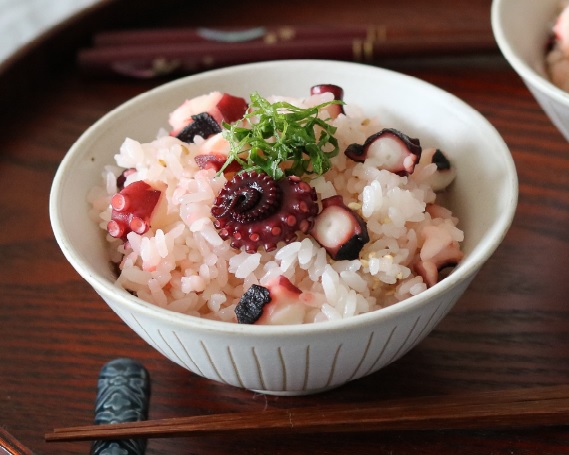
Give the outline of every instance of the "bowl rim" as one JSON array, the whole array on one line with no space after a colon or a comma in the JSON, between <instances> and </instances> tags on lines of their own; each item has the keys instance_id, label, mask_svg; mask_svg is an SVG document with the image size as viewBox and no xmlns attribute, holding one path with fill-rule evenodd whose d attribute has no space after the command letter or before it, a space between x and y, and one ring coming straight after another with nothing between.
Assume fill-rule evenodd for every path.
<instances>
[{"instance_id":1,"label":"bowl rim","mask_svg":"<svg viewBox=\"0 0 569 455\"><path fill-rule=\"evenodd\" d=\"M79 275L88 282L101 297L109 297L130 310L156 318L175 326L229 335L266 336L274 337L349 330L356 327L373 326L383 319L395 317L400 313L410 311L418 306L427 305L432 297L455 287L461 286L461 282L472 279L482 264L486 262L504 238L512 222L516 211L518 194L518 179L514 162L507 145L493 125L480 113L456 96L420 79L376 66L358 63L319 59L304 59L300 60L277 60L265 62L250 63L217 69L176 79L133 97L105 114L86 130L71 147L63 158L54 178L49 200L50 219L55 237L63 253ZM484 240L484 245L476 244L465 261L457 266L449 276L424 292L387 307L348 318L317 323L293 325L256 325L212 320L171 311L133 296L110 280L99 275L89 264L85 264L70 245L63 232L58 201L61 196L66 169L77 156L88 136L102 125L110 121L119 112L160 91L187 84L188 79L201 80L213 74L229 74L237 70L261 70L281 65L316 65L347 69L354 71L368 71L387 74L396 77L408 78L428 90L433 90L457 103L477 117L479 122L493 135L503 154L504 164L508 171L510 196L509 209L503 212L489 227Z\"/></svg>"},{"instance_id":2,"label":"bowl rim","mask_svg":"<svg viewBox=\"0 0 569 455\"><path fill-rule=\"evenodd\" d=\"M545 77L541 75L529 64L524 60L514 48L508 39L503 24L503 9L509 0L493 0L491 7L491 25L495 39L501 52L514 69L525 81L560 103L566 104L569 100L569 93L558 87Z\"/></svg>"}]
</instances>

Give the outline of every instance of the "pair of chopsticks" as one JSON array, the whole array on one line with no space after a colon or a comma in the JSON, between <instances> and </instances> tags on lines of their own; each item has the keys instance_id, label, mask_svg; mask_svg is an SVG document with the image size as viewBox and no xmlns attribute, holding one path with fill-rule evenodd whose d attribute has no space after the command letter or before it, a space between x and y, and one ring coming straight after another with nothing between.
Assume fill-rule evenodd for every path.
<instances>
[{"instance_id":1,"label":"pair of chopsticks","mask_svg":"<svg viewBox=\"0 0 569 455\"><path fill-rule=\"evenodd\" d=\"M253 433L258 436L267 434L384 431L521 428L564 425L569 424L569 385L485 392L461 396L434 396L384 401L365 405L346 404L313 408L277 409L258 412L248 412L217 414L134 422L55 429L45 435L45 441L53 442L91 440L182 437L195 436L215 436Z\"/></svg>"},{"instance_id":2,"label":"pair of chopsticks","mask_svg":"<svg viewBox=\"0 0 569 455\"><path fill-rule=\"evenodd\" d=\"M384 25L374 26L363 25L327 26L300 26L251 27L245 28L226 27L206 28L172 28L110 31L100 32L94 36L92 47L80 50L78 56L79 66L86 72L93 74L120 74L134 77L147 78L176 72L189 73L211 68L266 60L314 58L369 62L385 57L416 56L484 52L497 49L491 30L460 28L444 30L425 29L393 30Z\"/></svg>"}]
</instances>

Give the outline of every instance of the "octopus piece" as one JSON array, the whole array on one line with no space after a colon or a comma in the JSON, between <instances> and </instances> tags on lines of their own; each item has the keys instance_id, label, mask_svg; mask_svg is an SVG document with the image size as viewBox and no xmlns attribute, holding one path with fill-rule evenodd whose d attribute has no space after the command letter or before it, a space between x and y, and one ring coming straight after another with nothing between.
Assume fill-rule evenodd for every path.
<instances>
[{"instance_id":1,"label":"octopus piece","mask_svg":"<svg viewBox=\"0 0 569 455\"><path fill-rule=\"evenodd\" d=\"M318 212L317 196L315 190L309 184L294 176L275 180L266 174L252 171L238 174L228 181L215 200L211 212L215 218L214 225L223 240L231 239L231 247L238 249L244 247L246 252L254 254L261 245L268 251L276 249L279 242L291 243L297 239L297 231L307 233L313 226L314 218Z\"/></svg>"},{"instance_id":2,"label":"octopus piece","mask_svg":"<svg viewBox=\"0 0 569 455\"><path fill-rule=\"evenodd\" d=\"M139 234L143 234L149 230L153 221L159 217L164 208L164 201L163 192L144 181L137 181L130 184L114 195L111 200L111 219L107 225L107 231L112 237L119 238L126 242L127 234L133 231Z\"/></svg>"},{"instance_id":3,"label":"octopus piece","mask_svg":"<svg viewBox=\"0 0 569 455\"><path fill-rule=\"evenodd\" d=\"M358 258L360 252L365 244L370 240L365 222L359 214L349 208L345 205L341 196L337 195L322 200L322 210L317 216L314 221L314 225L310 232L313 238L323 247L324 247L332 259L337 260L354 260Z\"/></svg>"},{"instance_id":4,"label":"octopus piece","mask_svg":"<svg viewBox=\"0 0 569 455\"><path fill-rule=\"evenodd\" d=\"M554 47L547 56L548 74L551 82L559 88L569 93L569 60L558 47Z\"/></svg>"},{"instance_id":5,"label":"octopus piece","mask_svg":"<svg viewBox=\"0 0 569 455\"><path fill-rule=\"evenodd\" d=\"M569 6L565 6L559 15L553 27L554 40L556 44L564 55L569 55Z\"/></svg>"},{"instance_id":6,"label":"octopus piece","mask_svg":"<svg viewBox=\"0 0 569 455\"><path fill-rule=\"evenodd\" d=\"M216 173L221 170L227 160L227 156L222 154L214 153L209 154L200 154L195 156L194 159L196 163L200 169L214 169ZM232 161L225 170L227 172L235 172L240 171L241 167L237 161Z\"/></svg>"},{"instance_id":7,"label":"octopus piece","mask_svg":"<svg viewBox=\"0 0 569 455\"><path fill-rule=\"evenodd\" d=\"M126 180L128 176L136 172L136 168L128 168L130 169L125 169L119 176L116 181L117 187L119 191L123 189L125 185Z\"/></svg>"},{"instance_id":8,"label":"octopus piece","mask_svg":"<svg viewBox=\"0 0 569 455\"><path fill-rule=\"evenodd\" d=\"M191 116L191 122L182 129L176 136L180 140L187 143L193 143L196 136L200 136L205 139L222 131L221 127L211 115L206 112L201 113Z\"/></svg>"},{"instance_id":9,"label":"octopus piece","mask_svg":"<svg viewBox=\"0 0 569 455\"><path fill-rule=\"evenodd\" d=\"M218 133L206 139L200 146L200 153L194 157L196 164L202 169L213 169L217 172L219 172L229 157L230 149L230 143L225 139L221 133ZM236 161L232 161L228 167L224 171L225 173L241 171L241 165Z\"/></svg>"},{"instance_id":10,"label":"octopus piece","mask_svg":"<svg viewBox=\"0 0 569 455\"><path fill-rule=\"evenodd\" d=\"M305 316L308 308L299 298L302 293L289 279L283 276L279 276L266 284L268 290L271 297L271 302L263 307L263 311L257 322L258 324L273 325L300 324L304 322Z\"/></svg>"},{"instance_id":11,"label":"octopus piece","mask_svg":"<svg viewBox=\"0 0 569 455\"><path fill-rule=\"evenodd\" d=\"M359 162L369 161L379 168L385 169L401 176L406 176L412 173L421 156L422 148L418 139L410 137L396 129L390 128L386 128L368 137L363 144L353 143L348 146L345 151L345 155L352 160Z\"/></svg>"},{"instance_id":12,"label":"octopus piece","mask_svg":"<svg viewBox=\"0 0 569 455\"><path fill-rule=\"evenodd\" d=\"M302 293L289 279L281 275L268 282L265 287L258 285L252 285L243 295L235 309L236 316L239 323L271 325L298 324L304 323L307 307L298 299Z\"/></svg>"},{"instance_id":13,"label":"octopus piece","mask_svg":"<svg viewBox=\"0 0 569 455\"><path fill-rule=\"evenodd\" d=\"M221 131L221 126L223 122L232 123L241 119L247 110L248 105L245 99L225 93L217 92L213 92L208 94L203 95L187 100L170 114L169 120L172 130L169 135L179 137L181 141L192 142L196 134L206 138Z\"/></svg>"},{"instance_id":14,"label":"octopus piece","mask_svg":"<svg viewBox=\"0 0 569 455\"><path fill-rule=\"evenodd\" d=\"M454 267L463 259L464 254L460 249L459 243L446 234L443 229L437 226L430 226L423 229L424 243L418 259L413 263L413 268L417 274L421 276L428 287L435 285L439 280L440 273L445 269L450 267Z\"/></svg>"},{"instance_id":15,"label":"octopus piece","mask_svg":"<svg viewBox=\"0 0 569 455\"><path fill-rule=\"evenodd\" d=\"M446 189L454 179L456 175L456 170L442 151L436 148L430 148L423 150L420 160L420 164L428 165L432 163L436 164L437 169L434 174L429 177L427 181L435 192L440 192Z\"/></svg>"},{"instance_id":16,"label":"octopus piece","mask_svg":"<svg viewBox=\"0 0 569 455\"><path fill-rule=\"evenodd\" d=\"M554 85L565 91L569 91L569 22L569 6L565 5L558 16L553 27L546 43L546 62L549 77Z\"/></svg>"},{"instance_id":17,"label":"octopus piece","mask_svg":"<svg viewBox=\"0 0 569 455\"><path fill-rule=\"evenodd\" d=\"M334 100L343 101L344 92L342 88L336 85L330 84L320 84L311 87L310 92L311 95L326 93L332 93L334 97ZM326 107L326 108L331 118L337 118L339 115L344 113L343 105L339 104L332 104Z\"/></svg>"}]
</instances>

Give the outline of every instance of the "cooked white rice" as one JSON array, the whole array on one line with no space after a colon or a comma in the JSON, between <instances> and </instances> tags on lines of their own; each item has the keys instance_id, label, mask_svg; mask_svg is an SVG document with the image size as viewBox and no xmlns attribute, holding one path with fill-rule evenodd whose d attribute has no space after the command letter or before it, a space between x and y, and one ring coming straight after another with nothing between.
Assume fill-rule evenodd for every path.
<instances>
[{"instance_id":1,"label":"cooked white rice","mask_svg":"<svg viewBox=\"0 0 569 455\"><path fill-rule=\"evenodd\" d=\"M367 118L354 106L346 105L346 113L331 121L336 128L341 152L333 160L333 168L324 175L310 180L320 199L341 193L347 206L359 212L367 224L370 240L360 253L360 260L333 262L322 247L309 235L300 235L297 241L269 253L262 251L252 254L236 250L220 238L213 224L211 209L214 198L226 182L225 176L216 176L214 170L201 170L193 159L211 144L199 137L191 144L183 143L162 130L155 141L142 144L131 138L126 139L115 157L117 163L105 167L100 185L89 194L94 216L104 231L111 217L110 198L117 192L116 179L126 167L137 169L127 177L126 185L139 179L166 184L168 212L144 234L129 233L127 244L108 235L112 261L121 263L117 284L147 301L170 310L200 317L232 322L236 320L234 309L243 293L253 284L263 285L282 274L303 292L299 299L305 306L304 322L317 322L346 318L388 306L424 291L428 286L412 271L412 263L418 255L424 260L435 255L450 240L462 242L463 234L449 210L438 209L435 219L426 210L427 204L435 204L436 196L427 179L437 169L435 164L419 165L410 177L402 177L364 162L358 163L347 158L342 152L351 142L363 143L367 137L385 127L378 118ZM287 100L301 106L315 105L330 100L329 94L311 96L305 100ZM427 243L424 236L425 229L430 230Z\"/></svg>"}]
</instances>

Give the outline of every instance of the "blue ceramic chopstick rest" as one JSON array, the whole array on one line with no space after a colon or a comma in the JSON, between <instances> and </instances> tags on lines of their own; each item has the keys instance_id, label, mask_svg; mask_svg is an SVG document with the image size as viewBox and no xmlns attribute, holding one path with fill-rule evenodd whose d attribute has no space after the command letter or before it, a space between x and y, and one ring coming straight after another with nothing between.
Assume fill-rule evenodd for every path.
<instances>
[{"instance_id":1,"label":"blue ceramic chopstick rest","mask_svg":"<svg viewBox=\"0 0 569 455\"><path fill-rule=\"evenodd\" d=\"M95 424L109 424L147 420L150 394L150 376L142 364L134 360L126 358L119 358L105 364L102 368L99 375L95 412ZM91 448L90 455L143 455L146 448L146 439L131 439L129 440L109 440L95 441Z\"/></svg>"}]
</instances>

